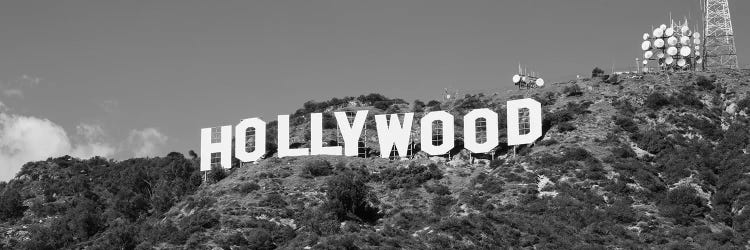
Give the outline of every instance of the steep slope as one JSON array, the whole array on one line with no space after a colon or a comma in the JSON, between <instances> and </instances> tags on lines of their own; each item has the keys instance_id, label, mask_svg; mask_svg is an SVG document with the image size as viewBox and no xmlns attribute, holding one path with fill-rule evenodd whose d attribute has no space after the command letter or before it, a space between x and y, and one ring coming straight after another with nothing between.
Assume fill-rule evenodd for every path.
<instances>
[{"instance_id":1,"label":"steep slope","mask_svg":"<svg viewBox=\"0 0 750 250\"><path fill-rule=\"evenodd\" d=\"M750 156L746 151L750 143L749 94L750 72L730 70L710 73L650 74L574 80L537 89L473 95L430 105L404 105L402 101L378 97L340 99L323 104L309 103L294 115L295 138L303 147L310 122L304 118L309 112L369 109L371 114L416 111L415 120L429 110L447 110L458 118L473 108L490 108L504 115L504 101L531 96L544 104L544 135L535 144L518 148L515 155L508 147L497 147L494 161L481 160L457 149L449 159L418 154L413 159L393 160L378 158L374 124L368 125L368 158L321 156L276 158L271 150L267 159L231 170L225 179L219 171L211 172L211 182L176 195L176 199L157 207L157 192L143 190L145 205L129 217L115 207L125 205L112 197L114 184L100 184L90 168L100 162L82 161L88 172L67 171L68 177L39 178L59 171L59 159L31 164L10 184L4 185L1 199L38 200L43 207L62 202L61 209L39 215L40 208L27 210L21 215L10 213L4 219L5 247L107 248L113 246L168 249L195 248L256 249L456 248L460 249L535 248L553 249L610 248L702 249L715 247L750 248ZM91 206L78 205L66 207L66 199L75 199L78 190L44 201L44 183L70 184L79 176L89 176L92 194L80 196L97 197ZM102 215L96 228L65 226L75 235L65 242L28 243L47 228L57 228L61 220L69 225L88 220L69 217L73 210ZM157 167L165 171L140 176L146 180L165 180L177 176L190 181L194 169L175 175L165 167ZM186 159L173 155L149 166L171 166ZM328 126L325 141L335 141L335 127ZM135 184L123 183L121 189L140 187ZM501 142L504 138L504 121L500 121ZM411 137L419 137L416 123ZM105 167L101 174L118 172ZM104 165L123 166L111 161ZM171 194L175 189L161 188Z\"/></svg>"}]
</instances>

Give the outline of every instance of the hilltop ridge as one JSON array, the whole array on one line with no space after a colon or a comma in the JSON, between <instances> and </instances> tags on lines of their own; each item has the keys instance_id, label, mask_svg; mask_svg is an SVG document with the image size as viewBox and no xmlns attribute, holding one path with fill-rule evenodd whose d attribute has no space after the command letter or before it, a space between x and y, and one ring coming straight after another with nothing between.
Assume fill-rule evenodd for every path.
<instances>
[{"instance_id":1,"label":"hilltop ridge","mask_svg":"<svg viewBox=\"0 0 750 250\"><path fill-rule=\"evenodd\" d=\"M571 80L531 90L513 90L467 95L441 102L415 103L373 95L307 103L291 117L292 141L303 147L309 138L309 120L304 117L311 112L323 112L368 109L368 116L384 113L415 112L415 119L432 110L445 110L457 117L474 108L490 108L504 116L504 102L511 99L534 98L543 104L543 136L532 145L518 147L515 153L503 143L505 121L499 123L501 145L493 151L492 159L461 150L452 151L450 157L437 157L416 153L413 158L397 160L379 158L375 126L369 123L365 145L369 158L333 156L275 157L273 144L264 160L239 165L227 171L212 170L207 183L202 183L196 160L174 152L165 157L134 159L119 162L98 158L86 160L64 157L26 164L14 180L0 186L0 248L55 249L63 248L190 249L438 249L495 249L499 248L548 249L653 248L662 249L750 248L750 78L748 69L693 73L627 74ZM335 126L327 125L324 134L325 142L336 142ZM270 122L267 143L275 143L275 129ZM462 122L456 121L456 134L460 137ZM419 132L415 123L412 138Z\"/></svg>"}]
</instances>

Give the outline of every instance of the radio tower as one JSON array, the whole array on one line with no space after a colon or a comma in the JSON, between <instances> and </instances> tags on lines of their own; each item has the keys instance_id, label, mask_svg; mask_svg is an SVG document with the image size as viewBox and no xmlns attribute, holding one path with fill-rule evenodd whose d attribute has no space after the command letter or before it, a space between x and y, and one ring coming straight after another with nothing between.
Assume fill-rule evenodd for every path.
<instances>
[{"instance_id":1,"label":"radio tower","mask_svg":"<svg viewBox=\"0 0 750 250\"><path fill-rule=\"evenodd\" d=\"M706 2L703 7L704 15L704 53L705 62L703 65L704 69L727 68L738 68L738 64L732 25L728 0L702 0Z\"/></svg>"}]
</instances>

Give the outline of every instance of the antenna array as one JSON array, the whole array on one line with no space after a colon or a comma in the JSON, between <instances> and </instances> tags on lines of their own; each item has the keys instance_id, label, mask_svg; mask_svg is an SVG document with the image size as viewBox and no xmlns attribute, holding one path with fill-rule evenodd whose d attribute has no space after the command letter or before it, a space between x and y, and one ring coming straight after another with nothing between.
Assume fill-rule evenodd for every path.
<instances>
[{"instance_id":1,"label":"antenna array","mask_svg":"<svg viewBox=\"0 0 750 250\"><path fill-rule=\"evenodd\" d=\"M643 67L642 71L647 72L651 71L651 61L657 65L656 69L672 71L696 70L698 65L703 63L703 59L701 55L701 34L691 30L686 19L683 23L675 23L673 20L669 26L663 24L656 28L650 33L644 33L641 48L644 52L642 61Z\"/></svg>"},{"instance_id":2,"label":"antenna array","mask_svg":"<svg viewBox=\"0 0 750 250\"><path fill-rule=\"evenodd\" d=\"M543 87L545 82L542 78L537 76L535 72L530 73L532 74L527 74L526 69L522 70L520 63L519 65L519 70L518 74L514 75L512 78L513 83L521 89L530 89L539 87Z\"/></svg>"}]
</instances>

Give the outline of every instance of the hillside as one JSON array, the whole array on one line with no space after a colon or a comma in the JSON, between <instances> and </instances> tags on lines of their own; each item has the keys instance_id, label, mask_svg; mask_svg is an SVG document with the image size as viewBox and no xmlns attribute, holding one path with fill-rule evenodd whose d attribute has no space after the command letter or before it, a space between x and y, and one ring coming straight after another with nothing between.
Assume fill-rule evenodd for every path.
<instances>
[{"instance_id":1,"label":"hillside","mask_svg":"<svg viewBox=\"0 0 750 250\"><path fill-rule=\"evenodd\" d=\"M371 114L415 112L415 120L432 110L445 110L459 117L474 108L491 108L500 114L500 140L504 143L504 105L506 100L531 97L543 103L544 135L535 144L517 148L516 154L506 146L497 147L492 161L457 149L447 159L417 153L413 159L393 160L378 158L374 120L369 117L366 143L368 158L320 156L275 158L275 122L268 129L268 157L257 163L239 165L227 171L212 170L207 183L202 182L195 158L172 152L165 157L134 159L119 162L98 158L86 160L64 157L26 164L14 180L0 184L0 249L53 249L67 248L122 249L479 249L519 248L526 249L750 249L750 70L729 70L709 73L650 74L573 80L528 91L515 90L466 96L442 102L408 104L402 100L373 95L307 103L292 116L292 141L306 142L309 137L309 113L369 109ZM335 124L326 127L325 141L335 141ZM416 122L413 135L420 130Z\"/></svg>"}]
</instances>

